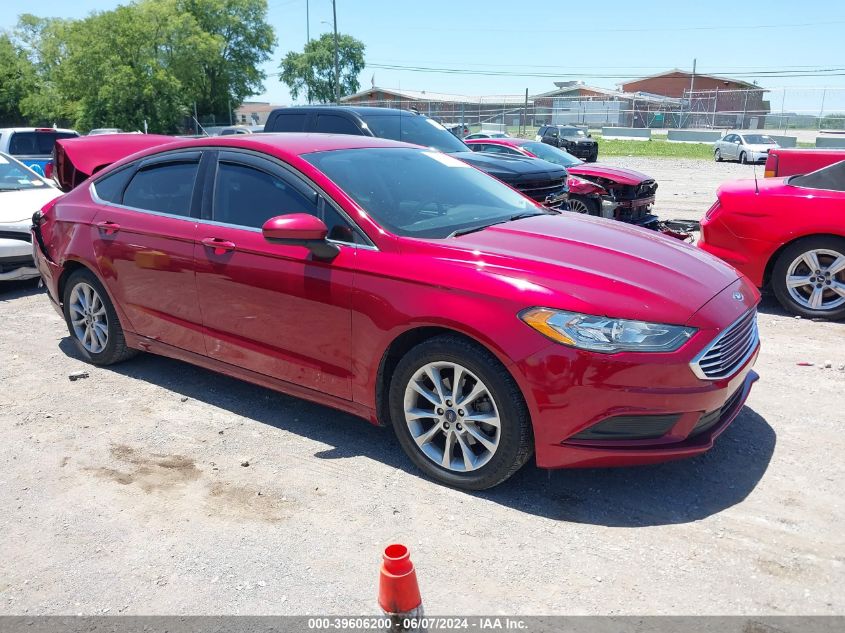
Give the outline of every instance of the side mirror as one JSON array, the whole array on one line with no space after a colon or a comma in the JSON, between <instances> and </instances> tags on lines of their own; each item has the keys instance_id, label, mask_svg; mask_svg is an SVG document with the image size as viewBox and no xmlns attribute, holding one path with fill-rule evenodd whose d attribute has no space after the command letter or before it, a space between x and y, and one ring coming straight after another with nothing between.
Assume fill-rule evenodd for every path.
<instances>
[{"instance_id":1,"label":"side mirror","mask_svg":"<svg viewBox=\"0 0 845 633\"><path fill-rule=\"evenodd\" d=\"M267 241L274 243L305 246L319 259L333 259L339 252L339 247L326 240L328 229L324 222L315 216L303 213L277 216L269 219L262 225L262 234Z\"/></svg>"},{"instance_id":2,"label":"side mirror","mask_svg":"<svg viewBox=\"0 0 845 633\"><path fill-rule=\"evenodd\" d=\"M592 138L592 137L591 133L588 133L587 136L588 138Z\"/></svg>"}]
</instances>

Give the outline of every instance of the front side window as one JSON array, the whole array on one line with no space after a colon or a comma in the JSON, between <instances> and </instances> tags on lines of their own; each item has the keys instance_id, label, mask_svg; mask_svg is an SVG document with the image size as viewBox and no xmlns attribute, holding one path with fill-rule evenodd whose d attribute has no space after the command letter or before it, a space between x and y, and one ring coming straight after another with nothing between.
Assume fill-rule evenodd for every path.
<instances>
[{"instance_id":1,"label":"front side window","mask_svg":"<svg viewBox=\"0 0 845 633\"><path fill-rule=\"evenodd\" d=\"M191 200L198 169L198 161L157 164L143 168L136 173L126 188L123 197L123 204L130 207L145 210L184 216L190 215ZM97 194L102 196L98 185Z\"/></svg>"},{"instance_id":2,"label":"front side window","mask_svg":"<svg viewBox=\"0 0 845 633\"><path fill-rule=\"evenodd\" d=\"M546 161L566 167L572 167L582 164L583 162L565 151L547 144L538 142L529 142L521 145L522 148L537 157Z\"/></svg>"},{"instance_id":3,"label":"front side window","mask_svg":"<svg viewBox=\"0 0 845 633\"><path fill-rule=\"evenodd\" d=\"M398 235L423 238L443 239L458 231L506 221L520 215L543 213L541 207L490 176L448 155L436 151L407 148L370 148L366 149L338 150L308 154L302 156L342 189L380 225Z\"/></svg>"},{"instance_id":4,"label":"front side window","mask_svg":"<svg viewBox=\"0 0 845 633\"><path fill-rule=\"evenodd\" d=\"M328 239L352 243L361 242L357 233L339 213L328 205L318 205L318 193L312 190L307 195L281 178L264 171L240 164L221 161L218 167L215 188L212 218L218 222L252 228L261 228L266 221L277 216L298 213L305 213L321 218L328 228Z\"/></svg>"}]
</instances>

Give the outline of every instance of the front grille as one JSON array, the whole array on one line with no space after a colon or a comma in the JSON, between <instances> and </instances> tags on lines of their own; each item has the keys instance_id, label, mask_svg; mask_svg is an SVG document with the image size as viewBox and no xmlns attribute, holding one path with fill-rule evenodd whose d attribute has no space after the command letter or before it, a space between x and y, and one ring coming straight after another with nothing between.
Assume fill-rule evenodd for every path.
<instances>
[{"instance_id":1,"label":"front grille","mask_svg":"<svg viewBox=\"0 0 845 633\"><path fill-rule=\"evenodd\" d=\"M514 187L537 202L544 203L549 195L557 196L566 193L566 182L565 178L556 178L551 180L533 181L518 183L514 183Z\"/></svg>"},{"instance_id":2,"label":"front grille","mask_svg":"<svg viewBox=\"0 0 845 633\"><path fill-rule=\"evenodd\" d=\"M0 230L0 239L8 239L24 241L31 243L31 235L28 231L26 232L6 231Z\"/></svg>"},{"instance_id":3,"label":"front grille","mask_svg":"<svg viewBox=\"0 0 845 633\"><path fill-rule=\"evenodd\" d=\"M696 375L703 379L720 379L730 376L744 363L753 352L759 341L759 336L756 317L756 309L752 309L737 320L708 345L691 363L691 367Z\"/></svg>"},{"instance_id":4,"label":"front grille","mask_svg":"<svg viewBox=\"0 0 845 633\"><path fill-rule=\"evenodd\" d=\"M678 413L668 415L639 415L615 416L604 420L592 426L569 438L571 440L589 441L594 440L604 441L609 440L633 440L654 439L662 437L672 429L681 417Z\"/></svg>"},{"instance_id":5,"label":"front grille","mask_svg":"<svg viewBox=\"0 0 845 633\"><path fill-rule=\"evenodd\" d=\"M738 402L740 401L743 391L743 387L739 387L728 399L722 407L713 411L703 414L690 433L688 437L693 437L705 433L723 421L728 416L733 414Z\"/></svg>"}]
</instances>

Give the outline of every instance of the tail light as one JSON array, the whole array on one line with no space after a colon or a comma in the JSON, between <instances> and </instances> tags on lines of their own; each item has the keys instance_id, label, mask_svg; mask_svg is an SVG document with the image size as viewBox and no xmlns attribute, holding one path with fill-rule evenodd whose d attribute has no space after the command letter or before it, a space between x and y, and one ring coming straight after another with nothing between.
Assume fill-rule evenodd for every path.
<instances>
[{"instance_id":1,"label":"tail light","mask_svg":"<svg viewBox=\"0 0 845 633\"><path fill-rule=\"evenodd\" d=\"M765 178L774 177L777 175L778 167L778 155L775 153L769 153L766 161L764 175Z\"/></svg>"},{"instance_id":2,"label":"tail light","mask_svg":"<svg viewBox=\"0 0 845 633\"><path fill-rule=\"evenodd\" d=\"M720 207L720 202L718 198L710 208L709 208L704 217L709 220L716 214Z\"/></svg>"},{"instance_id":3,"label":"tail light","mask_svg":"<svg viewBox=\"0 0 845 633\"><path fill-rule=\"evenodd\" d=\"M44 177L50 180L53 176L53 163L54 162L50 161L45 164L44 169Z\"/></svg>"}]
</instances>

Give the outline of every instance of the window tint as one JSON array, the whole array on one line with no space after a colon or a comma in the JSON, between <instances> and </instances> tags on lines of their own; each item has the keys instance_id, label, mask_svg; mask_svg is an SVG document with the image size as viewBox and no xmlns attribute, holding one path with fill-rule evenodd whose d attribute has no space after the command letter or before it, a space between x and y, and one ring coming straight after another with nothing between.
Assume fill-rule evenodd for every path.
<instances>
[{"instance_id":1,"label":"window tint","mask_svg":"<svg viewBox=\"0 0 845 633\"><path fill-rule=\"evenodd\" d=\"M52 154L56 139L76 138L77 134L73 133L59 132L36 132L17 132L12 135L9 142L9 153L13 155L40 155L47 156Z\"/></svg>"},{"instance_id":2,"label":"window tint","mask_svg":"<svg viewBox=\"0 0 845 633\"><path fill-rule=\"evenodd\" d=\"M318 208L316 191L307 196L280 178L254 168L234 163L221 162L218 167L214 199L213 220L220 222L259 229L271 217L296 213L307 213L322 218L328 229L328 237L333 240L354 243L364 243L355 230L340 214L328 205Z\"/></svg>"},{"instance_id":3,"label":"window tint","mask_svg":"<svg viewBox=\"0 0 845 633\"><path fill-rule=\"evenodd\" d=\"M278 116L273 120L272 129L267 131L278 132L304 132L308 113L285 113Z\"/></svg>"},{"instance_id":4,"label":"window tint","mask_svg":"<svg viewBox=\"0 0 845 633\"><path fill-rule=\"evenodd\" d=\"M94 186L98 197L105 201L120 204L122 193L133 172L132 168L127 168L105 176L96 182Z\"/></svg>"},{"instance_id":5,"label":"window tint","mask_svg":"<svg viewBox=\"0 0 845 633\"><path fill-rule=\"evenodd\" d=\"M361 132L356 125L344 117L328 114L319 114L317 118L317 124L316 131L322 133L330 133L345 134L360 135Z\"/></svg>"},{"instance_id":6,"label":"window tint","mask_svg":"<svg viewBox=\"0 0 845 633\"><path fill-rule=\"evenodd\" d=\"M393 115L369 114L363 117L374 136L435 148L445 153L464 152L468 150L466 145L433 119L419 115Z\"/></svg>"},{"instance_id":7,"label":"window tint","mask_svg":"<svg viewBox=\"0 0 845 633\"><path fill-rule=\"evenodd\" d=\"M198 168L198 162L180 162L154 165L137 172L125 191L123 201L124 205L146 210L185 216L189 215L191 199Z\"/></svg>"}]
</instances>

